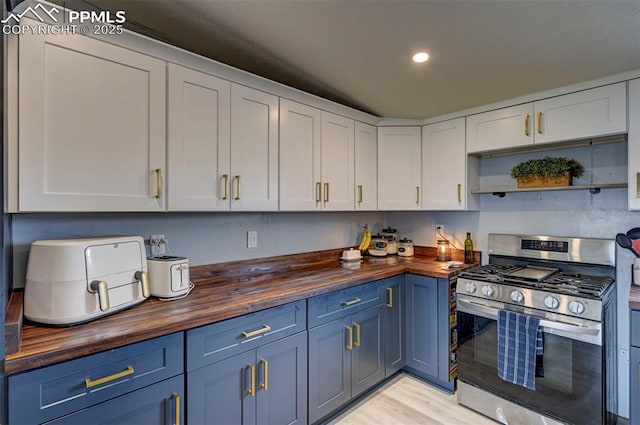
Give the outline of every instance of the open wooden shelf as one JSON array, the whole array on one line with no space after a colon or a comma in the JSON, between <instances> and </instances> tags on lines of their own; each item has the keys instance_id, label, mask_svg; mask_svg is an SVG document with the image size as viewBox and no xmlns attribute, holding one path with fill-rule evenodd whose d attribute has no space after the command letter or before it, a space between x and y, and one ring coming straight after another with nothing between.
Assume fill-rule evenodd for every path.
<instances>
[{"instance_id":1,"label":"open wooden shelf","mask_svg":"<svg viewBox=\"0 0 640 425\"><path fill-rule=\"evenodd\" d=\"M505 187L486 188L471 191L472 194L491 194L495 196L504 197L506 193L523 192L549 191L570 190L588 190L593 194L599 194L601 189L627 188L629 184L625 183L609 183L601 184L579 185L548 187L527 188Z\"/></svg>"}]
</instances>

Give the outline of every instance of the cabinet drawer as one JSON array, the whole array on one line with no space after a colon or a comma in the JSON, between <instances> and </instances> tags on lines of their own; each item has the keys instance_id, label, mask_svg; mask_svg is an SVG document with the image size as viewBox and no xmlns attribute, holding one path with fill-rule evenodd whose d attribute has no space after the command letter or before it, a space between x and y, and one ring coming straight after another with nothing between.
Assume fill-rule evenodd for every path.
<instances>
[{"instance_id":1,"label":"cabinet drawer","mask_svg":"<svg viewBox=\"0 0 640 425\"><path fill-rule=\"evenodd\" d=\"M94 405L101 402L183 373L183 333L176 333L170 335L88 356L8 377L9 399L8 410L10 424L30 424L41 423Z\"/></svg>"},{"instance_id":2,"label":"cabinet drawer","mask_svg":"<svg viewBox=\"0 0 640 425\"><path fill-rule=\"evenodd\" d=\"M631 345L633 346L640 347L640 311L636 310L631 310L630 326L631 332Z\"/></svg>"},{"instance_id":3,"label":"cabinet drawer","mask_svg":"<svg viewBox=\"0 0 640 425\"><path fill-rule=\"evenodd\" d=\"M384 295L383 280L365 284L308 299L308 304L309 328L337 319L344 316L378 304L386 302Z\"/></svg>"},{"instance_id":4,"label":"cabinet drawer","mask_svg":"<svg viewBox=\"0 0 640 425\"><path fill-rule=\"evenodd\" d=\"M248 350L293 334L306 330L306 305L304 299L300 301L260 311L187 331L187 370L191 371Z\"/></svg>"}]
</instances>

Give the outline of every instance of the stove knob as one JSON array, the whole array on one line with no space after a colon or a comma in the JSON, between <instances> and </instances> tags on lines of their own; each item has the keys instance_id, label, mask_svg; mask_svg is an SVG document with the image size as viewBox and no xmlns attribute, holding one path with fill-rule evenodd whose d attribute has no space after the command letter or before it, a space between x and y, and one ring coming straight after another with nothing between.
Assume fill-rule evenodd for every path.
<instances>
[{"instance_id":1,"label":"stove knob","mask_svg":"<svg viewBox=\"0 0 640 425\"><path fill-rule=\"evenodd\" d=\"M482 294L487 297L490 298L492 297L494 293L494 289L492 287L488 286L483 286L481 292L482 290Z\"/></svg>"},{"instance_id":2,"label":"stove knob","mask_svg":"<svg viewBox=\"0 0 640 425\"><path fill-rule=\"evenodd\" d=\"M555 297L551 296L547 296L544 300L544 304L547 308L552 309L557 309L559 306L559 300Z\"/></svg>"},{"instance_id":3,"label":"stove knob","mask_svg":"<svg viewBox=\"0 0 640 425\"><path fill-rule=\"evenodd\" d=\"M522 292L518 290L516 290L511 292L510 296L513 301L517 303L522 303L524 299L524 296Z\"/></svg>"},{"instance_id":4,"label":"stove knob","mask_svg":"<svg viewBox=\"0 0 640 425\"><path fill-rule=\"evenodd\" d=\"M569 302L568 307L569 311L574 314L581 314L585 311L585 307L584 304L578 301L573 301Z\"/></svg>"},{"instance_id":5,"label":"stove knob","mask_svg":"<svg viewBox=\"0 0 640 425\"><path fill-rule=\"evenodd\" d=\"M466 284L465 282L465 290L466 292L471 294L475 292L476 290L475 284L471 282L467 282Z\"/></svg>"}]
</instances>

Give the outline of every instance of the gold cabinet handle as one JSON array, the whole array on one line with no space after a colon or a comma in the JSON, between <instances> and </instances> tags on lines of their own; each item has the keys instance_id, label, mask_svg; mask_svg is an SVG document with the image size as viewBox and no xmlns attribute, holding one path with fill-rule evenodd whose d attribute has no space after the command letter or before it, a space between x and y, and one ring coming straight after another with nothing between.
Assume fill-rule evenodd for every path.
<instances>
[{"instance_id":1,"label":"gold cabinet handle","mask_svg":"<svg viewBox=\"0 0 640 425\"><path fill-rule=\"evenodd\" d=\"M416 204L418 204L419 206L420 200L420 187L418 186L416 186Z\"/></svg>"},{"instance_id":2,"label":"gold cabinet handle","mask_svg":"<svg viewBox=\"0 0 640 425\"><path fill-rule=\"evenodd\" d=\"M261 358L260 363L262 365L263 371L263 383L260 384L260 388L264 389L265 391L268 390L268 379L269 371L268 367L269 365L267 360L262 359Z\"/></svg>"},{"instance_id":3,"label":"gold cabinet handle","mask_svg":"<svg viewBox=\"0 0 640 425\"><path fill-rule=\"evenodd\" d=\"M240 200L241 182L241 177L242 176L239 175L235 176L236 184L236 195L234 199L235 200Z\"/></svg>"},{"instance_id":4,"label":"gold cabinet handle","mask_svg":"<svg viewBox=\"0 0 640 425\"><path fill-rule=\"evenodd\" d=\"M640 198L640 172L636 173L636 193L637 198Z\"/></svg>"},{"instance_id":5,"label":"gold cabinet handle","mask_svg":"<svg viewBox=\"0 0 640 425\"><path fill-rule=\"evenodd\" d=\"M386 288L388 296L388 300L386 305L388 308L392 308L393 306L393 288L389 287Z\"/></svg>"},{"instance_id":6,"label":"gold cabinet handle","mask_svg":"<svg viewBox=\"0 0 640 425\"><path fill-rule=\"evenodd\" d=\"M143 271L137 271L134 276L136 280L140 281L141 282L142 292L144 297L147 298L150 296L150 287L148 277L148 273Z\"/></svg>"},{"instance_id":7,"label":"gold cabinet handle","mask_svg":"<svg viewBox=\"0 0 640 425\"><path fill-rule=\"evenodd\" d=\"M537 130L538 134L542 134L542 122L543 112L539 111L541 112L538 112L537 123Z\"/></svg>"},{"instance_id":8,"label":"gold cabinet handle","mask_svg":"<svg viewBox=\"0 0 640 425\"><path fill-rule=\"evenodd\" d=\"M361 328L359 324L355 322L354 321L353 326L356 330L356 338L353 344L355 347L359 347L361 343Z\"/></svg>"},{"instance_id":9,"label":"gold cabinet handle","mask_svg":"<svg viewBox=\"0 0 640 425\"><path fill-rule=\"evenodd\" d=\"M224 194L222 198L222 200L227 200L228 198L229 179L229 175L227 174L223 174L222 177L224 181Z\"/></svg>"},{"instance_id":10,"label":"gold cabinet handle","mask_svg":"<svg viewBox=\"0 0 640 425\"><path fill-rule=\"evenodd\" d=\"M109 310L110 306L109 296L108 289L108 285L106 281L94 281L90 283L90 287L94 292L98 292L99 304L101 311L105 311Z\"/></svg>"},{"instance_id":11,"label":"gold cabinet handle","mask_svg":"<svg viewBox=\"0 0 640 425\"><path fill-rule=\"evenodd\" d=\"M173 393L173 397L175 402L175 425L180 425L180 407L181 401L180 397L178 393Z\"/></svg>"},{"instance_id":12,"label":"gold cabinet handle","mask_svg":"<svg viewBox=\"0 0 640 425\"><path fill-rule=\"evenodd\" d=\"M247 392L247 394L253 397L255 396L255 366L251 364L248 364L247 367L249 368L251 376L250 383L251 381L250 387Z\"/></svg>"},{"instance_id":13,"label":"gold cabinet handle","mask_svg":"<svg viewBox=\"0 0 640 425\"><path fill-rule=\"evenodd\" d=\"M156 193L155 198L161 198L162 194L162 182L163 178L162 177L162 169L160 168L155 169L157 179L156 184L157 182L157 189Z\"/></svg>"},{"instance_id":14,"label":"gold cabinet handle","mask_svg":"<svg viewBox=\"0 0 640 425\"><path fill-rule=\"evenodd\" d=\"M243 331L242 334L243 337L247 338L255 336L262 334L271 330L270 326L266 324L264 324L261 328L253 331Z\"/></svg>"},{"instance_id":15,"label":"gold cabinet handle","mask_svg":"<svg viewBox=\"0 0 640 425\"><path fill-rule=\"evenodd\" d=\"M461 198L461 184L457 184L457 191L458 203L461 203L462 199Z\"/></svg>"},{"instance_id":16,"label":"gold cabinet handle","mask_svg":"<svg viewBox=\"0 0 640 425\"><path fill-rule=\"evenodd\" d=\"M94 380L89 379L85 379L85 384L86 388L90 388L110 382L126 376L134 374L134 370L133 366L129 365L125 370Z\"/></svg>"},{"instance_id":17,"label":"gold cabinet handle","mask_svg":"<svg viewBox=\"0 0 640 425\"><path fill-rule=\"evenodd\" d=\"M344 301L340 304L343 306L349 306L354 305L362 301L361 298L355 298L353 299L348 301Z\"/></svg>"},{"instance_id":18,"label":"gold cabinet handle","mask_svg":"<svg viewBox=\"0 0 640 425\"><path fill-rule=\"evenodd\" d=\"M360 205L363 201L363 186L361 185L359 185L357 186L358 190L358 203L360 203Z\"/></svg>"},{"instance_id":19,"label":"gold cabinet handle","mask_svg":"<svg viewBox=\"0 0 640 425\"><path fill-rule=\"evenodd\" d=\"M316 185L316 201L317 203L321 202L321 192L322 190L321 186L321 182L317 182Z\"/></svg>"},{"instance_id":20,"label":"gold cabinet handle","mask_svg":"<svg viewBox=\"0 0 640 425\"><path fill-rule=\"evenodd\" d=\"M348 333L348 342L346 346L346 349L349 350L353 350L353 329L351 326L347 326L346 329Z\"/></svg>"},{"instance_id":21,"label":"gold cabinet handle","mask_svg":"<svg viewBox=\"0 0 640 425\"><path fill-rule=\"evenodd\" d=\"M525 116L525 135L528 136L530 135L529 127L530 115L527 113Z\"/></svg>"},{"instance_id":22,"label":"gold cabinet handle","mask_svg":"<svg viewBox=\"0 0 640 425\"><path fill-rule=\"evenodd\" d=\"M324 183L325 194L324 198L324 202L327 203L329 202L329 183Z\"/></svg>"}]
</instances>

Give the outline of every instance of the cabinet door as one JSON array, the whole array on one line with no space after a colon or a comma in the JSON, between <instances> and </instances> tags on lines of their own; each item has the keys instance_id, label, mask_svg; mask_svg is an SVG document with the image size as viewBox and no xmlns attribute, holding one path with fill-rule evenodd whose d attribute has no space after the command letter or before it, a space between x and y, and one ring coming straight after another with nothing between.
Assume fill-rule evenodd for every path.
<instances>
[{"instance_id":1,"label":"cabinet door","mask_svg":"<svg viewBox=\"0 0 640 425\"><path fill-rule=\"evenodd\" d=\"M184 376L180 375L175 377L130 393L63 417L47 423L59 425L113 424L124 425L162 425L184 423Z\"/></svg>"},{"instance_id":2,"label":"cabinet door","mask_svg":"<svg viewBox=\"0 0 640 425\"><path fill-rule=\"evenodd\" d=\"M469 116L466 119L466 147L467 153L472 153L497 150L533 144L534 140L533 119L533 103L525 104Z\"/></svg>"},{"instance_id":3,"label":"cabinet door","mask_svg":"<svg viewBox=\"0 0 640 425\"><path fill-rule=\"evenodd\" d=\"M19 52L19 97L18 190L20 211L163 211L165 207L164 175L165 167L165 63L145 55L82 35L20 35Z\"/></svg>"},{"instance_id":4,"label":"cabinet door","mask_svg":"<svg viewBox=\"0 0 640 425\"><path fill-rule=\"evenodd\" d=\"M255 423L256 418L255 405L256 407L255 396L250 394L251 389L254 393L257 389L257 381L250 375L257 373L255 361L255 349L202 368L187 373L187 389L188 393L187 406L189 423L193 425L200 424L218 424L222 425L233 424L243 425Z\"/></svg>"},{"instance_id":5,"label":"cabinet door","mask_svg":"<svg viewBox=\"0 0 640 425\"><path fill-rule=\"evenodd\" d=\"M352 353L352 397L355 397L385 378L384 324L385 308L382 304L378 306L352 315L352 324L354 335L354 345Z\"/></svg>"},{"instance_id":6,"label":"cabinet door","mask_svg":"<svg viewBox=\"0 0 640 425\"><path fill-rule=\"evenodd\" d=\"M629 369L630 375L629 390L630 392L629 397L630 415L629 419L631 424L635 424L640 423L640 384L639 380L640 368L640 348L631 346L630 351L630 360Z\"/></svg>"},{"instance_id":7,"label":"cabinet door","mask_svg":"<svg viewBox=\"0 0 640 425\"><path fill-rule=\"evenodd\" d=\"M377 210L377 132L376 127L359 122L355 122L355 209L364 211L367 210Z\"/></svg>"},{"instance_id":8,"label":"cabinet door","mask_svg":"<svg viewBox=\"0 0 640 425\"><path fill-rule=\"evenodd\" d=\"M321 158L323 193L322 209L327 210L354 210L354 120L323 111L322 115L321 146Z\"/></svg>"},{"instance_id":9,"label":"cabinet door","mask_svg":"<svg viewBox=\"0 0 640 425\"><path fill-rule=\"evenodd\" d=\"M467 210L467 198L472 196L468 187L466 174L467 160L465 149L465 117L425 126L422 130L422 185L424 192L423 209L430 210Z\"/></svg>"},{"instance_id":10,"label":"cabinet door","mask_svg":"<svg viewBox=\"0 0 640 425\"><path fill-rule=\"evenodd\" d=\"M405 318L404 289L404 276L400 276L386 279L384 285L386 293L385 344L385 374L387 378L404 367L406 361L405 340Z\"/></svg>"},{"instance_id":11,"label":"cabinet door","mask_svg":"<svg viewBox=\"0 0 640 425\"><path fill-rule=\"evenodd\" d=\"M348 349L350 340L349 329L352 321L347 317L308 330L309 338L309 376L308 389L309 423L313 423L338 408L351 399L351 358L352 348Z\"/></svg>"},{"instance_id":12,"label":"cabinet door","mask_svg":"<svg viewBox=\"0 0 640 425\"><path fill-rule=\"evenodd\" d=\"M321 160L320 153L321 111L311 107L280 98L280 191L279 196L280 210L316 210L321 208L322 204Z\"/></svg>"},{"instance_id":13,"label":"cabinet door","mask_svg":"<svg viewBox=\"0 0 640 425\"><path fill-rule=\"evenodd\" d=\"M421 133L419 127L380 127L378 131L378 202L380 210L420 210L422 196L421 181Z\"/></svg>"},{"instance_id":14,"label":"cabinet door","mask_svg":"<svg viewBox=\"0 0 640 425\"><path fill-rule=\"evenodd\" d=\"M555 97L535 102L535 143L546 143L623 133L627 132L626 99L626 82L616 84Z\"/></svg>"},{"instance_id":15,"label":"cabinet door","mask_svg":"<svg viewBox=\"0 0 640 425\"><path fill-rule=\"evenodd\" d=\"M231 186L230 190L231 202L231 209L241 211L276 211L278 207L278 100L277 96L236 84L231 85Z\"/></svg>"},{"instance_id":16,"label":"cabinet door","mask_svg":"<svg viewBox=\"0 0 640 425\"><path fill-rule=\"evenodd\" d=\"M407 366L425 374L437 377L438 373L438 288L437 279L433 278L414 275L406 275L406 287L407 291L406 298L407 316L406 320L407 334Z\"/></svg>"},{"instance_id":17,"label":"cabinet door","mask_svg":"<svg viewBox=\"0 0 640 425\"><path fill-rule=\"evenodd\" d=\"M629 210L640 210L640 79L636 79L629 82L629 122L628 145L628 206Z\"/></svg>"},{"instance_id":18,"label":"cabinet door","mask_svg":"<svg viewBox=\"0 0 640 425\"><path fill-rule=\"evenodd\" d=\"M306 424L307 420L307 333L303 332L261 347L257 349L257 393L256 397L257 407L257 424Z\"/></svg>"},{"instance_id":19,"label":"cabinet door","mask_svg":"<svg viewBox=\"0 0 640 425\"><path fill-rule=\"evenodd\" d=\"M168 85L168 162L169 168L168 185L170 210L229 211L229 198L230 112L230 82L177 65L169 64Z\"/></svg>"}]
</instances>

